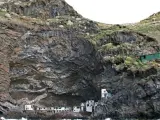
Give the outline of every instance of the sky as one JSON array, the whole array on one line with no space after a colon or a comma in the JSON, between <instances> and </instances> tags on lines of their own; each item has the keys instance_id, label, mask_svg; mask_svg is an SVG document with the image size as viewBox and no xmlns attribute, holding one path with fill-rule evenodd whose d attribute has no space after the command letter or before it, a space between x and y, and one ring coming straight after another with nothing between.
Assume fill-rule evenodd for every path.
<instances>
[{"instance_id":1,"label":"sky","mask_svg":"<svg viewBox=\"0 0 160 120\"><path fill-rule=\"evenodd\" d=\"M80 14L86 18L96 21L109 24L122 24L139 22L139 21L144 19L155 13L160 11L160 0L64 0L69 4Z\"/></svg>"}]
</instances>

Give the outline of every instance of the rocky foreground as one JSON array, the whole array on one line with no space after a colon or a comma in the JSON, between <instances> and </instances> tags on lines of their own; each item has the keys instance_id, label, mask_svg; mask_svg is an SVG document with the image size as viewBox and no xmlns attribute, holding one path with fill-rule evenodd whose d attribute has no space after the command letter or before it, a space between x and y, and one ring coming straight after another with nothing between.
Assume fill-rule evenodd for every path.
<instances>
[{"instance_id":1,"label":"rocky foreground","mask_svg":"<svg viewBox=\"0 0 160 120\"><path fill-rule=\"evenodd\" d=\"M152 21L152 17L133 25L107 25L94 22L84 18L75 11L64 0L11 0L9 1L1 1L0 20L0 115L19 118L24 116L33 117L55 118L52 114L46 112L42 113L34 112L31 113L24 111L24 104L32 104L39 107L64 106L71 106L78 105L82 102L92 99L99 102L95 112L90 116L93 118L97 118L97 119L109 117L120 118L160 118L160 80L159 61L151 61L143 64L137 57L141 55L155 53L160 51L159 37L160 32L158 19L159 15L157 12L157 21ZM100 89L105 88L112 94L112 98L105 100L101 100L100 95Z\"/></svg>"}]
</instances>

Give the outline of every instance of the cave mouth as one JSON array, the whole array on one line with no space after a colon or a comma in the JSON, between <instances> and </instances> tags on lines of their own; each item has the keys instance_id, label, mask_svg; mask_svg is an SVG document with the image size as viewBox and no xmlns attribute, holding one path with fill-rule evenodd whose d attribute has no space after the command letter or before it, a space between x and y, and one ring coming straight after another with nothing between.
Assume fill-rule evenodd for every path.
<instances>
[{"instance_id":1,"label":"cave mouth","mask_svg":"<svg viewBox=\"0 0 160 120\"><path fill-rule=\"evenodd\" d=\"M0 115L3 115L3 113L4 112L0 111Z\"/></svg>"}]
</instances>

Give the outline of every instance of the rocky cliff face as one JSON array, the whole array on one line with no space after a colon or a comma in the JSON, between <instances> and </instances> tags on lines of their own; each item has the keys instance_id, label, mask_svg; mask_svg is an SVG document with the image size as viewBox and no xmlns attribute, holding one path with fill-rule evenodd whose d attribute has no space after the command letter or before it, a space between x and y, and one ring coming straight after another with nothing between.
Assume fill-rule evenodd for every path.
<instances>
[{"instance_id":1,"label":"rocky cliff face","mask_svg":"<svg viewBox=\"0 0 160 120\"><path fill-rule=\"evenodd\" d=\"M45 1L41 0L16 0L14 1L9 1L1 5L0 18L0 87L0 114L9 117L19 117L23 116L36 117L55 117L51 113L45 112L41 113L37 112L28 112L24 111L24 104L31 104L38 107L63 106L71 106L78 105L86 100L93 99L100 102L99 103L92 117L96 118L111 117L159 117L159 110L160 106L159 97L159 65L158 61L152 61L147 63L143 63L137 60L137 56L144 54L151 54L159 51L159 43L157 39L146 35L128 26L113 25L105 26L86 19L82 17L76 12L63 0L49 0ZM100 89L105 88L113 95L110 99L104 100L100 100ZM72 112L65 115L75 116ZM76 115L83 118L83 115L78 115Z\"/></svg>"},{"instance_id":2,"label":"rocky cliff face","mask_svg":"<svg viewBox=\"0 0 160 120\"><path fill-rule=\"evenodd\" d=\"M10 12L14 12L20 15L22 15L41 18L42 19L53 18L57 16L67 15L70 16L81 16L75 11L74 11L72 7L67 4L64 0L10 0L8 5L8 2L4 4L3 3L3 8L8 10Z\"/></svg>"}]
</instances>

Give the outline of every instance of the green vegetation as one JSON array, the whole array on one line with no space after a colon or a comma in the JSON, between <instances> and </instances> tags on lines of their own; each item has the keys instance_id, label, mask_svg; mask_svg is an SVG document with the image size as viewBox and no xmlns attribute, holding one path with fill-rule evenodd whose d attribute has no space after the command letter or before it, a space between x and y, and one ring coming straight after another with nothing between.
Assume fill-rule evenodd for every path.
<instances>
[{"instance_id":1,"label":"green vegetation","mask_svg":"<svg viewBox=\"0 0 160 120\"><path fill-rule=\"evenodd\" d=\"M152 15L146 19L143 20L139 23L143 23L154 22L160 21L160 12L157 13Z\"/></svg>"},{"instance_id":2,"label":"green vegetation","mask_svg":"<svg viewBox=\"0 0 160 120\"><path fill-rule=\"evenodd\" d=\"M130 29L124 26L118 25L111 25L113 26L109 26L104 29L103 28L102 26L99 26L101 30L100 31L100 32L91 37L92 41L97 41L108 36L109 35L117 31L127 31Z\"/></svg>"},{"instance_id":3,"label":"green vegetation","mask_svg":"<svg viewBox=\"0 0 160 120\"><path fill-rule=\"evenodd\" d=\"M104 57L104 61L106 62L110 62L115 66L113 67L117 70L115 71L120 71L125 69L134 73L139 72L145 72L145 71L150 69L154 67L156 68L158 66L154 64L158 64L157 63L153 61L149 61L144 63L143 61L140 61L140 59L134 55L134 51L129 51L131 50L133 46L131 44L127 43L126 43L119 45L116 46L111 43L109 43L107 44L102 46L102 49L101 47L100 52L103 52L101 53L108 51L112 53L107 55L109 56ZM116 53L116 55L113 54ZM113 52L114 51L116 52Z\"/></svg>"},{"instance_id":4,"label":"green vegetation","mask_svg":"<svg viewBox=\"0 0 160 120\"><path fill-rule=\"evenodd\" d=\"M129 70L133 72L140 71L144 70L144 71L148 69L148 68L147 64L142 63L139 59L137 59L134 57L127 57L124 62L126 68L127 66L128 70ZM147 66L147 67L146 68L146 66Z\"/></svg>"},{"instance_id":5,"label":"green vegetation","mask_svg":"<svg viewBox=\"0 0 160 120\"><path fill-rule=\"evenodd\" d=\"M116 47L112 44L114 43L107 43L109 44L102 45L101 49L99 50L102 51L111 51Z\"/></svg>"},{"instance_id":6,"label":"green vegetation","mask_svg":"<svg viewBox=\"0 0 160 120\"><path fill-rule=\"evenodd\" d=\"M134 45L129 43L124 43L117 45L112 44L114 43L108 43L104 45L102 45L99 49L99 51L103 53L107 53L115 55L124 55L122 56L126 55L130 55L134 54L133 49Z\"/></svg>"},{"instance_id":7,"label":"green vegetation","mask_svg":"<svg viewBox=\"0 0 160 120\"><path fill-rule=\"evenodd\" d=\"M157 46L158 41L150 41L144 38L140 38L142 37L140 36L136 39L139 39L134 43L114 43L114 41L112 41L112 34L116 33L114 32L125 31L133 31L144 34L157 39L158 40L160 40L160 15L159 13L153 16L157 18L156 19L152 16L147 19L140 22L141 23L133 24L129 24L124 26L122 25L113 25L98 23L98 25L100 29L99 33L92 35L94 36L89 36L93 44L98 46L97 47L98 51L102 54L104 62L111 62L113 66L117 71L126 70L130 71L134 73L139 72L144 72L154 67L155 68L157 68L158 64L157 62L153 61L148 61L144 63L143 61L140 61L139 57L136 57L144 53L151 53L148 51L153 50L152 46ZM101 39L111 39L111 41L106 41L106 44L103 44L101 47L100 44L99 45ZM156 22L156 23L153 22L157 21Z\"/></svg>"},{"instance_id":8,"label":"green vegetation","mask_svg":"<svg viewBox=\"0 0 160 120\"><path fill-rule=\"evenodd\" d=\"M149 36L158 39L156 40L160 40L160 11L159 13L152 15L146 19L141 21L141 22L135 24L129 25L127 27L132 30L135 31L145 34Z\"/></svg>"},{"instance_id":9,"label":"green vegetation","mask_svg":"<svg viewBox=\"0 0 160 120\"><path fill-rule=\"evenodd\" d=\"M153 61L147 63L143 63L137 58L133 56L124 56L116 55L118 56L110 57L106 57L104 58L105 62L111 62L116 70L117 71L121 71L125 69L134 73L139 72L145 72L145 71L150 69L154 67L156 68L157 67L157 63Z\"/></svg>"},{"instance_id":10,"label":"green vegetation","mask_svg":"<svg viewBox=\"0 0 160 120\"><path fill-rule=\"evenodd\" d=\"M7 12L3 10L0 9L0 16L5 16L5 15Z\"/></svg>"},{"instance_id":11,"label":"green vegetation","mask_svg":"<svg viewBox=\"0 0 160 120\"><path fill-rule=\"evenodd\" d=\"M16 80L11 80L12 84L29 84L29 81L26 79L14 79Z\"/></svg>"},{"instance_id":12,"label":"green vegetation","mask_svg":"<svg viewBox=\"0 0 160 120\"><path fill-rule=\"evenodd\" d=\"M143 34L147 33L145 34L150 33L157 31L160 31L160 22L159 24L147 23L140 23L142 24L139 23L133 26L129 26L131 29L141 33L145 33Z\"/></svg>"}]
</instances>

